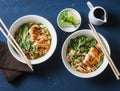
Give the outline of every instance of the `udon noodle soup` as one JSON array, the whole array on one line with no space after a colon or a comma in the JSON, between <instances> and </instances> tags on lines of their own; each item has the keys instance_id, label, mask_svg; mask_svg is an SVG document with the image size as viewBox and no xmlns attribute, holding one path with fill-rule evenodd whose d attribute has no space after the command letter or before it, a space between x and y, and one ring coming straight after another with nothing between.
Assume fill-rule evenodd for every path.
<instances>
[{"instance_id":1,"label":"udon noodle soup","mask_svg":"<svg viewBox=\"0 0 120 91\"><path fill-rule=\"evenodd\" d=\"M40 23L31 22L27 22L29 23L26 23L22 25L16 30L15 35L14 37L17 42L29 60L30 59L36 59L41 57L45 55L49 50L51 45L51 41L52 41L50 33L47 27Z\"/></svg>"},{"instance_id":2,"label":"udon noodle soup","mask_svg":"<svg viewBox=\"0 0 120 91\"><path fill-rule=\"evenodd\" d=\"M79 36L70 40L70 42L68 44L66 55L67 56L67 60L71 67L72 67L76 70L82 73L88 73L93 72L99 68L103 62L104 56L104 55L101 49L96 40L96 39L91 36L87 36L83 35L84 36Z\"/></svg>"}]
</instances>

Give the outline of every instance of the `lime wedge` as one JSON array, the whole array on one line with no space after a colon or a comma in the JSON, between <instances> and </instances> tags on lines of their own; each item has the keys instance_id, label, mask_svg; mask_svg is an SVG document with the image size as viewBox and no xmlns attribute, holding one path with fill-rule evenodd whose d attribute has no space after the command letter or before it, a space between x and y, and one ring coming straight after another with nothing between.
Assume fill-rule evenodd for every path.
<instances>
[{"instance_id":1,"label":"lime wedge","mask_svg":"<svg viewBox=\"0 0 120 91\"><path fill-rule=\"evenodd\" d=\"M78 17L74 12L70 11L68 13L68 17L73 17L73 23L76 25L80 23L80 21Z\"/></svg>"},{"instance_id":2,"label":"lime wedge","mask_svg":"<svg viewBox=\"0 0 120 91\"><path fill-rule=\"evenodd\" d=\"M72 23L68 22L64 22L59 25L62 27L74 27L74 25Z\"/></svg>"}]
</instances>

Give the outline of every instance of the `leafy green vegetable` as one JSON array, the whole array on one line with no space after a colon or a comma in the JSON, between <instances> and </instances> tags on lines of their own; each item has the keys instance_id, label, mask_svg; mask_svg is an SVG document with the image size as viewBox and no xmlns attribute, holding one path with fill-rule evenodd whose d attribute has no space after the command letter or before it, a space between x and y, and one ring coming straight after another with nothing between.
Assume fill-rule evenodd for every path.
<instances>
[{"instance_id":1,"label":"leafy green vegetable","mask_svg":"<svg viewBox=\"0 0 120 91\"><path fill-rule=\"evenodd\" d=\"M68 47L69 47L75 50L76 48L77 50L78 45L78 41L77 43L76 39L71 39L68 45Z\"/></svg>"},{"instance_id":2,"label":"leafy green vegetable","mask_svg":"<svg viewBox=\"0 0 120 91\"><path fill-rule=\"evenodd\" d=\"M70 22L62 22L61 25L63 27L74 27L74 25Z\"/></svg>"},{"instance_id":3,"label":"leafy green vegetable","mask_svg":"<svg viewBox=\"0 0 120 91\"><path fill-rule=\"evenodd\" d=\"M68 16L66 11L63 11L60 16L61 20L64 21L66 20L67 16Z\"/></svg>"},{"instance_id":4,"label":"leafy green vegetable","mask_svg":"<svg viewBox=\"0 0 120 91\"><path fill-rule=\"evenodd\" d=\"M85 49L85 48L86 47L82 46L79 48L80 52L80 53L84 53Z\"/></svg>"},{"instance_id":5,"label":"leafy green vegetable","mask_svg":"<svg viewBox=\"0 0 120 91\"><path fill-rule=\"evenodd\" d=\"M74 19L73 16L69 16L71 17L67 17L66 20L68 22L69 22L73 23Z\"/></svg>"},{"instance_id":6,"label":"leafy green vegetable","mask_svg":"<svg viewBox=\"0 0 120 91\"><path fill-rule=\"evenodd\" d=\"M60 15L59 20L60 26L65 27L76 27L76 24L77 26L80 22L80 20L78 18L73 12L69 11L63 11Z\"/></svg>"},{"instance_id":7,"label":"leafy green vegetable","mask_svg":"<svg viewBox=\"0 0 120 91\"><path fill-rule=\"evenodd\" d=\"M73 50L67 55L71 56L71 57L75 55L76 52L77 51Z\"/></svg>"},{"instance_id":8,"label":"leafy green vegetable","mask_svg":"<svg viewBox=\"0 0 120 91\"><path fill-rule=\"evenodd\" d=\"M24 46L26 50L29 50L30 48L30 42L26 42L28 41L24 42Z\"/></svg>"},{"instance_id":9,"label":"leafy green vegetable","mask_svg":"<svg viewBox=\"0 0 120 91\"><path fill-rule=\"evenodd\" d=\"M97 40L96 42L95 38L91 37L81 36L78 37L74 39L71 39L68 45L68 47L69 47L75 50L80 50L80 52L82 52L87 51L85 52L89 51L90 47L92 47L96 45L97 44Z\"/></svg>"},{"instance_id":10,"label":"leafy green vegetable","mask_svg":"<svg viewBox=\"0 0 120 91\"><path fill-rule=\"evenodd\" d=\"M97 65L97 69L98 68L102 65L104 57L104 54L101 54L100 61Z\"/></svg>"}]
</instances>

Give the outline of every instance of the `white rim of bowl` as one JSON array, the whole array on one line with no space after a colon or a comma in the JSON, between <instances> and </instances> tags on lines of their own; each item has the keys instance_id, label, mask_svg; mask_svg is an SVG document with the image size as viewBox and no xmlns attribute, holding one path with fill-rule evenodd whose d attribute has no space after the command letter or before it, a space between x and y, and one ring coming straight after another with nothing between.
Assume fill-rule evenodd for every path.
<instances>
[{"instance_id":1,"label":"white rim of bowl","mask_svg":"<svg viewBox=\"0 0 120 91\"><path fill-rule=\"evenodd\" d=\"M61 10L58 15L57 18L57 24L61 30L65 32L70 32L68 33L73 32L79 28L81 24L82 20L80 13L76 10L72 8L66 8L62 10ZM75 13L80 20L80 24L78 24L76 28L72 28L74 29L70 31L67 31L67 29L61 27L59 23L59 19L60 15L63 11L67 11L66 10L72 11L75 12Z\"/></svg>"},{"instance_id":2,"label":"white rim of bowl","mask_svg":"<svg viewBox=\"0 0 120 91\"><path fill-rule=\"evenodd\" d=\"M85 78L90 78L94 77L98 75L104 71L108 65L108 58L107 60L106 56L104 56L104 60L102 64L96 71L89 73L86 74L82 73L79 72L72 68L67 61L66 59L65 61L66 56L65 53L66 55L65 49L67 49L67 45L69 44L67 44L71 38L72 37L73 39L73 35L76 34L77 34L78 37L80 33L84 31L85 32L91 32L91 33L93 32L89 29L81 29L83 30L79 30L75 32L68 36L64 42L63 46L62 47L61 55L62 57L62 61L67 70L74 75L78 77ZM110 49L110 47L106 39L99 33L100 36L104 42L106 47L107 47L109 54L111 54ZM92 34L93 36L95 35L93 34Z\"/></svg>"},{"instance_id":3,"label":"white rim of bowl","mask_svg":"<svg viewBox=\"0 0 120 91\"><path fill-rule=\"evenodd\" d=\"M15 24L16 24L22 20L26 18L34 17L42 19L42 20L47 22L51 27L52 29L51 28L52 32L52 33L54 37L54 42L53 44L53 39L51 45L51 46L48 52L47 53L47 54L40 58L34 60L30 60L32 65L42 63L49 59L53 54L57 46L57 35L55 29L51 23L45 18L41 16L37 15L27 15L23 16L19 18L11 25L10 29L11 31ZM26 64L26 61L19 56L12 47L10 43L7 41L8 45L8 47L10 51L14 58L18 60L18 61ZM49 31L51 34L50 30ZM27 23L26 21L25 23Z\"/></svg>"}]
</instances>

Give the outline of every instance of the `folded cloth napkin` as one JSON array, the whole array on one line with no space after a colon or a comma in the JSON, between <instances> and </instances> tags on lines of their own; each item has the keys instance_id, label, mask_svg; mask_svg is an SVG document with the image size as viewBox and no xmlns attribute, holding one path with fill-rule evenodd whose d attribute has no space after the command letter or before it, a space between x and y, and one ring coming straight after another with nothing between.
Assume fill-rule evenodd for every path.
<instances>
[{"instance_id":1,"label":"folded cloth napkin","mask_svg":"<svg viewBox=\"0 0 120 91\"><path fill-rule=\"evenodd\" d=\"M22 75L23 72L32 72L30 68L25 64L22 63L18 61L13 57L9 51L9 50L6 44L2 42L0 42L0 73L3 74L4 78L5 77L8 82L13 82L18 76Z\"/></svg>"}]
</instances>

